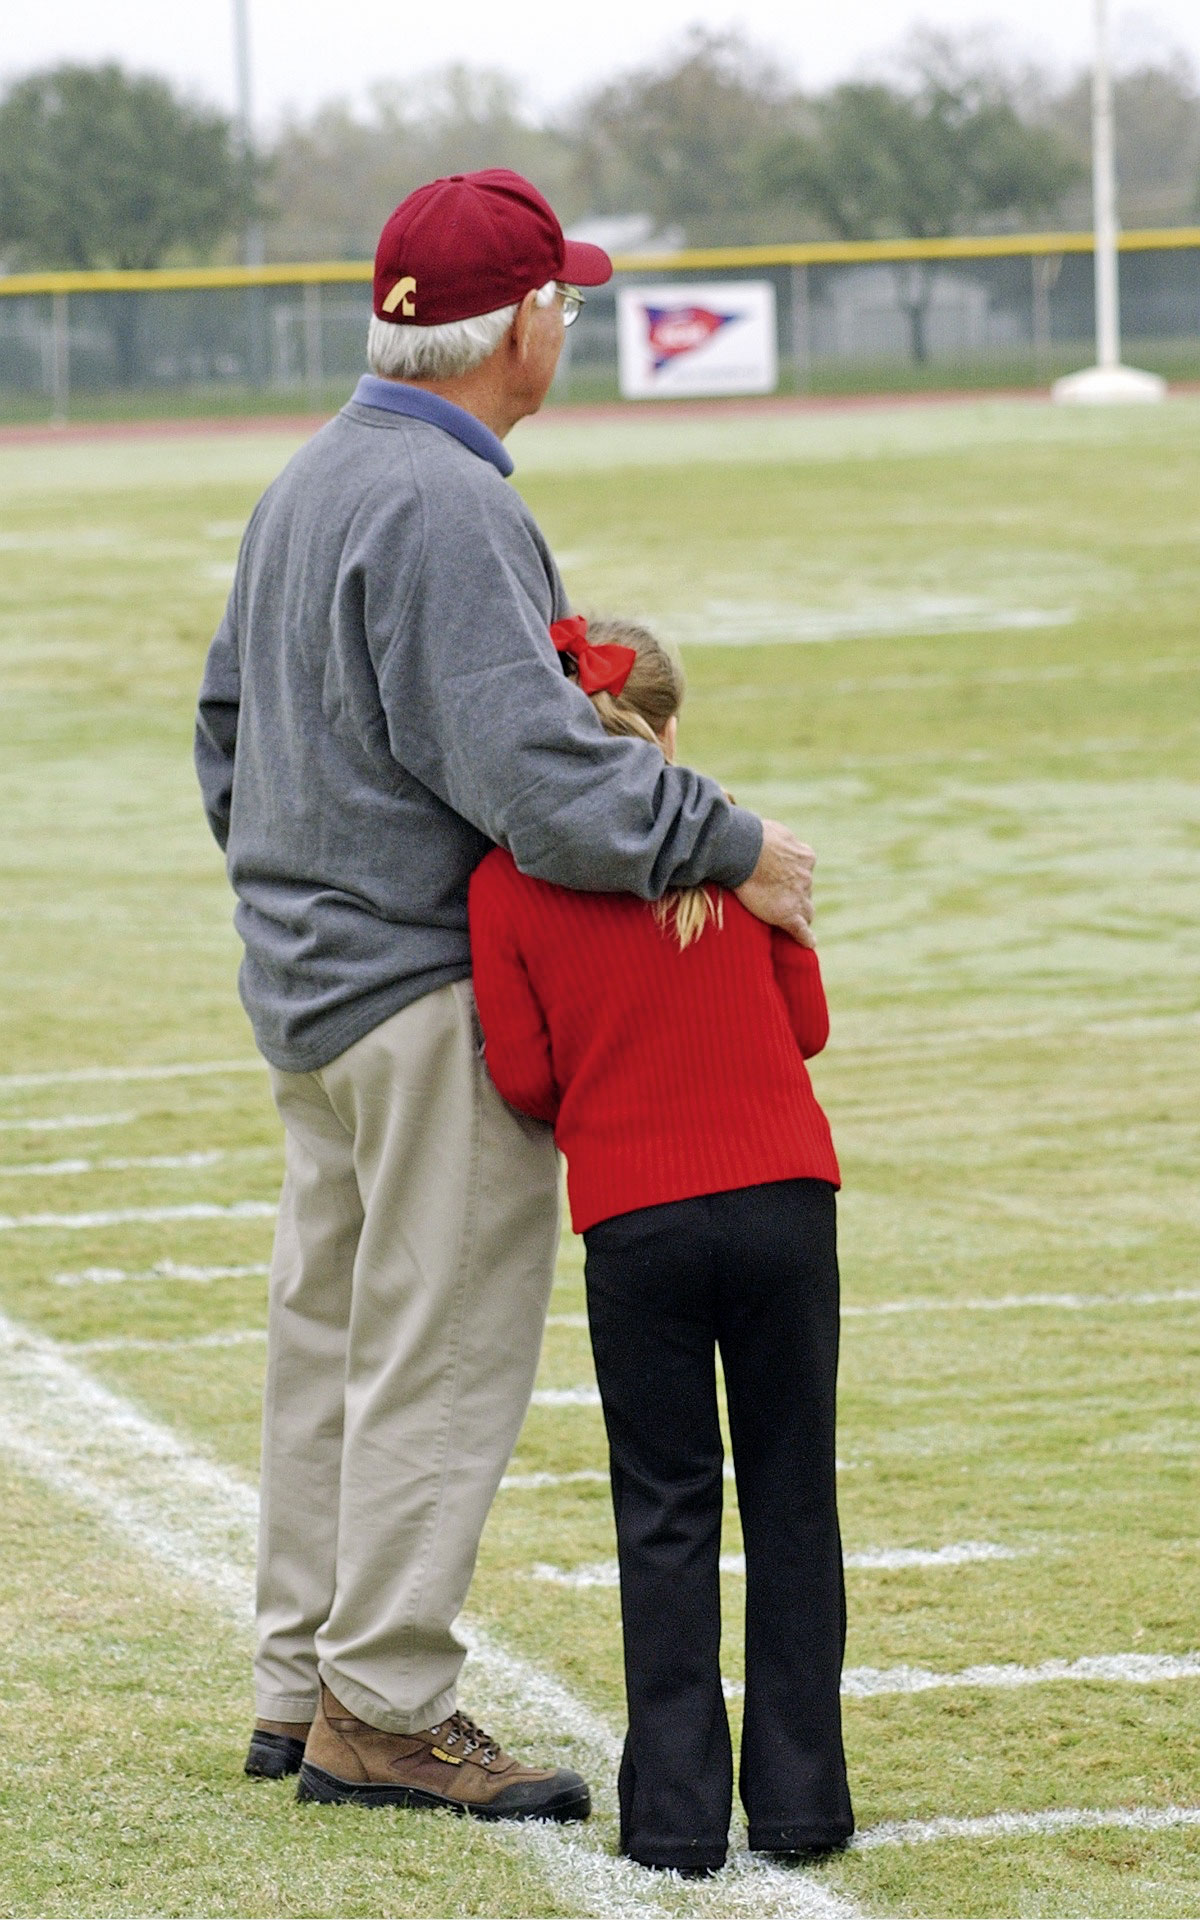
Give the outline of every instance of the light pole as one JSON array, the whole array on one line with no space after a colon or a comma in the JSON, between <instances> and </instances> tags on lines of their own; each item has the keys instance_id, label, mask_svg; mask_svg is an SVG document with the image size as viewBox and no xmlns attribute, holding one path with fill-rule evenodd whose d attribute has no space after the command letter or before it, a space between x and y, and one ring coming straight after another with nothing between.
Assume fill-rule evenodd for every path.
<instances>
[{"instance_id":1,"label":"light pole","mask_svg":"<svg viewBox=\"0 0 1200 1920\"><path fill-rule=\"evenodd\" d=\"M249 24L249 0L233 0L233 18L236 119L247 207L243 238L243 262L250 267L262 266L265 256L265 242L262 224L255 209L256 179ZM247 372L250 384L257 388L265 382L267 367L266 338L266 306L263 286L251 285L244 290L244 310L246 326Z\"/></svg>"},{"instance_id":2,"label":"light pole","mask_svg":"<svg viewBox=\"0 0 1200 1920\"><path fill-rule=\"evenodd\" d=\"M1055 401L1082 403L1154 402L1163 399L1167 388L1160 376L1123 366L1120 361L1119 268L1111 56L1109 29L1109 0L1095 0L1095 44L1092 84L1092 160L1096 365L1056 381L1052 390Z\"/></svg>"},{"instance_id":3,"label":"light pole","mask_svg":"<svg viewBox=\"0 0 1200 1920\"><path fill-rule=\"evenodd\" d=\"M233 0L234 59L237 130L248 202L254 190L254 138L248 0ZM243 240L243 258L246 265L262 265L265 250L262 226L255 212L248 211Z\"/></svg>"}]
</instances>

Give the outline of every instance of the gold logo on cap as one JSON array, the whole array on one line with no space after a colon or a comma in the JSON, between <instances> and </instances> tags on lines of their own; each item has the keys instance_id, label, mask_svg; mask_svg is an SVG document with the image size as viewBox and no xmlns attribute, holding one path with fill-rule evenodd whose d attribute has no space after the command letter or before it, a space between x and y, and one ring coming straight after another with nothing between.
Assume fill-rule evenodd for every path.
<instances>
[{"instance_id":1,"label":"gold logo on cap","mask_svg":"<svg viewBox=\"0 0 1200 1920\"><path fill-rule=\"evenodd\" d=\"M413 277L404 277L396 282L382 303L382 311L386 314L392 314L399 305L401 316L410 317L415 316L415 298L417 283Z\"/></svg>"}]
</instances>

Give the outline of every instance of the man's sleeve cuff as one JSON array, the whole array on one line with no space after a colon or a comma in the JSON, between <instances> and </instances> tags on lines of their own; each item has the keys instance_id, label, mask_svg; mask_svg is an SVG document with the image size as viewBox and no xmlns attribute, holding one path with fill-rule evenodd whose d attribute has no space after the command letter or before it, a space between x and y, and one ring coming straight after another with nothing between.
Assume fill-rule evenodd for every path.
<instances>
[{"instance_id":1,"label":"man's sleeve cuff","mask_svg":"<svg viewBox=\"0 0 1200 1920\"><path fill-rule=\"evenodd\" d=\"M730 809L710 872L711 880L733 890L748 880L759 860L763 838L763 823L759 816L747 809L735 805Z\"/></svg>"}]
</instances>

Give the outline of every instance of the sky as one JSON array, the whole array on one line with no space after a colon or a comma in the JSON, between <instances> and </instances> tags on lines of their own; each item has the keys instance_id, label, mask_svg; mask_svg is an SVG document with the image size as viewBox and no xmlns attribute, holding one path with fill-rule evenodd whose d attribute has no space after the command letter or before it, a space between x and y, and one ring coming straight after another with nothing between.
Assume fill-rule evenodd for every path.
<instances>
[{"instance_id":1,"label":"sky","mask_svg":"<svg viewBox=\"0 0 1200 1920\"><path fill-rule=\"evenodd\" d=\"M781 6L780 0L745 0L734 8L709 0L524 0L453 0L442 6L380 0L246 0L250 10L255 119L259 134L269 136L289 109L305 113L330 96L361 101L372 81L404 79L453 60L502 67L519 80L532 113L559 109L599 78L657 57L694 21L715 28L739 27L810 88L842 77L893 47L918 23L953 29L992 27L1008 46L1066 72L1086 62L1091 44L1093 0L838 0L837 4ZM62 60L118 59L132 68L159 72L210 101L231 109L235 95L230 0L59 0L48 6L8 6L0 51L0 79ZM1133 8L1112 0L1118 58L1128 63L1178 47L1200 68L1200 7L1195 0L1151 0Z\"/></svg>"}]
</instances>

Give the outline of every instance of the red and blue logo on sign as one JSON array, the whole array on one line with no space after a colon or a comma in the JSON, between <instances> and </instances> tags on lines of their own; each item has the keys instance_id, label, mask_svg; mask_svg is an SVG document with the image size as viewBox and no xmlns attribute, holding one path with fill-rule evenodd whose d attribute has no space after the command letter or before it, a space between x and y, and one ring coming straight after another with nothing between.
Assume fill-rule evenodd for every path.
<instances>
[{"instance_id":1,"label":"red and blue logo on sign","mask_svg":"<svg viewBox=\"0 0 1200 1920\"><path fill-rule=\"evenodd\" d=\"M671 361L700 347L722 327L740 316L735 313L720 313L707 308L692 306L660 308L647 305L645 309L648 325L648 343L652 351L654 372L658 372Z\"/></svg>"}]
</instances>

